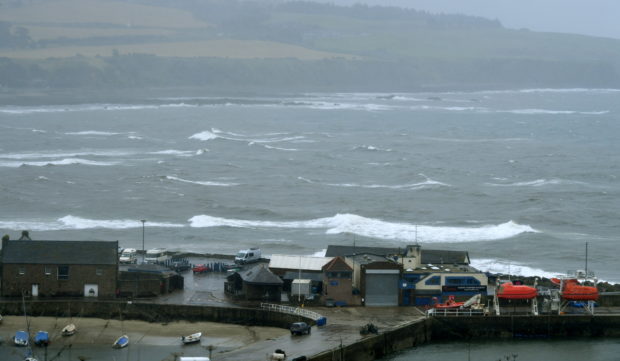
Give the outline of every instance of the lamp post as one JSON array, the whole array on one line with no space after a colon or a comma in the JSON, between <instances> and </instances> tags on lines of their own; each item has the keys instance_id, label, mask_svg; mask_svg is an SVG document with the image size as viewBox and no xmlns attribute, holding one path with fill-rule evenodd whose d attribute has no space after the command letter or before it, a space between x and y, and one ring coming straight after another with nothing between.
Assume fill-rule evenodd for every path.
<instances>
[{"instance_id":1,"label":"lamp post","mask_svg":"<svg viewBox=\"0 0 620 361\"><path fill-rule=\"evenodd\" d=\"M146 220L143 219L141 220L142 224L142 250L143 258L142 263L144 263L145 251L144 245L145 241L145 224Z\"/></svg>"}]
</instances>

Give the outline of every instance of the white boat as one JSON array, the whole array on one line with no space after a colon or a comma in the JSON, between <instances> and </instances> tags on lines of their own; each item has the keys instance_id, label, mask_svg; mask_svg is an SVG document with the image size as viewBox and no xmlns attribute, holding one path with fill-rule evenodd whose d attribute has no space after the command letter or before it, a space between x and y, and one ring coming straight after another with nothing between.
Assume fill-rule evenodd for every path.
<instances>
[{"instance_id":1,"label":"white boat","mask_svg":"<svg viewBox=\"0 0 620 361\"><path fill-rule=\"evenodd\" d=\"M129 339L127 335L122 335L124 336L121 336L114 342L113 347L116 348L123 348L129 345Z\"/></svg>"},{"instance_id":2,"label":"white boat","mask_svg":"<svg viewBox=\"0 0 620 361\"><path fill-rule=\"evenodd\" d=\"M186 336L181 336L181 340L184 344L188 344L198 342L200 341L202 334L201 332L199 332Z\"/></svg>"},{"instance_id":3,"label":"white boat","mask_svg":"<svg viewBox=\"0 0 620 361\"><path fill-rule=\"evenodd\" d=\"M67 325L61 330L62 336L70 336L76 333L77 330L75 324L72 323Z\"/></svg>"}]
</instances>

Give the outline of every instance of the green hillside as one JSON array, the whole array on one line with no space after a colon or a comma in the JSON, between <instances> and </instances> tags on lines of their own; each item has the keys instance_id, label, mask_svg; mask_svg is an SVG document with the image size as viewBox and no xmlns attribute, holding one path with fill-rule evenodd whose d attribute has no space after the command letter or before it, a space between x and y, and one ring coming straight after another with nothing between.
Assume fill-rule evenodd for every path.
<instances>
[{"instance_id":1,"label":"green hillside","mask_svg":"<svg viewBox=\"0 0 620 361\"><path fill-rule=\"evenodd\" d=\"M510 30L493 20L459 15L436 15L397 8L357 6L345 7L307 2L216 0L14 0L0 6L0 86L11 88L39 86L57 87L144 86L243 86L297 89L408 90L423 88L457 87L461 88L542 86L551 87L620 87L620 40L571 35Z\"/></svg>"}]
</instances>

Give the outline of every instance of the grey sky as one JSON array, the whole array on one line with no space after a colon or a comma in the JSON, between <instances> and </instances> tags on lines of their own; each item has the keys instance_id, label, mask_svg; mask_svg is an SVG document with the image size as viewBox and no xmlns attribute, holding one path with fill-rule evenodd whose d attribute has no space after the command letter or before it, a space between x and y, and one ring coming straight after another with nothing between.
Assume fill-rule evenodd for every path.
<instances>
[{"instance_id":1,"label":"grey sky","mask_svg":"<svg viewBox=\"0 0 620 361\"><path fill-rule=\"evenodd\" d=\"M331 3L342 4L365 3L372 5L391 5L414 8L435 13L458 13L481 16L492 19L497 19L507 28L527 28L534 31L573 33L606 37L620 38L620 0L330 0L324 0Z\"/></svg>"}]
</instances>

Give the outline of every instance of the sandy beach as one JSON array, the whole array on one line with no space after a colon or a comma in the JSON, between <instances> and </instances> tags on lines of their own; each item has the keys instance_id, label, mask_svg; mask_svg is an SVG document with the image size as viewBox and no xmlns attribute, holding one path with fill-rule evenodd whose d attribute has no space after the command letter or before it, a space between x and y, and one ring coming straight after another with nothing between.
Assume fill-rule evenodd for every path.
<instances>
[{"instance_id":1,"label":"sandy beach","mask_svg":"<svg viewBox=\"0 0 620 361\"><path fill-rule=\"evenodd\" d=\"M49 333L52 344L60 342L65 344L70 343L74 345L110 345L120 336L124 334L129 336L131 344L154 345L162 346L169 345L181 345L180 336L202 331L203 335L201 344L205 346L212 345L221 350L232 350L259 341L275 338L287 334L289 330L270 327L252 327L237 325L208 322L193 322L181 321L164 324L130 320L125 321L90 318L29 317L30 327L30 333L33 337L38 330L44 330ZM17 330L26 330L26 323L24 317L18 316L5 316L0 327L0 336L8 343ZM79 330L75 335L67 337L61 335L62 328L70 323L74 323Z\"/></svg>"}]
</instances>

